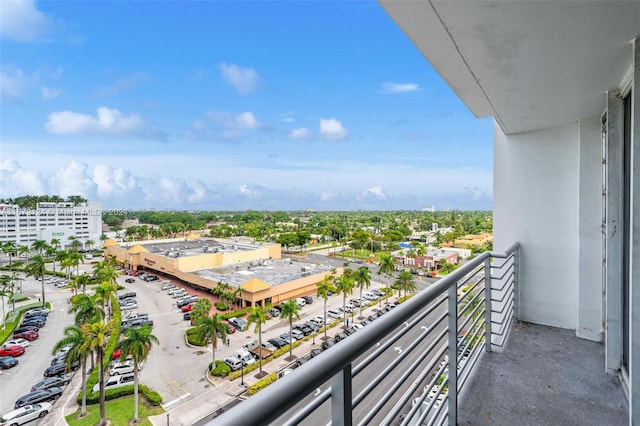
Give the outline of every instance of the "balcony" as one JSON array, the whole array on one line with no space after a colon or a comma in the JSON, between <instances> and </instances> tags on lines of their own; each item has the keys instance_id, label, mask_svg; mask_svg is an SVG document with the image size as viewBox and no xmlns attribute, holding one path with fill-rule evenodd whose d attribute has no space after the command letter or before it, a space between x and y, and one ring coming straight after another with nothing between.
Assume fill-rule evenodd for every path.
<instances>
[{"instance_id":1,"label":"balcony","mask_svg":"<svg viewBox=\"0 0 640 426\"><path fill-rule=\"evenodd\" d=\"M516 244L504 253L484 253L322 354L216 419L211 424L285 424L383 425L480 424L625 424L628 418L625 396L617 377L605 374L603 344L577 338L574 331L512 321L517 318L520 247Z\"/></svg>"}]
</instances>

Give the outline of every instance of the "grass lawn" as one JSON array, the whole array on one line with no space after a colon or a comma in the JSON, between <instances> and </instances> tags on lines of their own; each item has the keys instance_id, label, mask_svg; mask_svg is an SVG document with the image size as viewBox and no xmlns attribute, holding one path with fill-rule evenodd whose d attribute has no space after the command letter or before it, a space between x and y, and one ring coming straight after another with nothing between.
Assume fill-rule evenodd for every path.
<instances>
[{"instance_id":1,"label":"grass lawn","mask_svg":"<svg viewBox=\"0 0 640 426\"><path fill-rule=\"evenodd\" d=\"M111 422L111 426L126 426L133 420L134 406L134 399L132 395L128 397L107 401L105 405L106 416ZM75 418L80 414L80 410L66 417L68 424L72 426L93 426L99 423L100 417L100 409L99 404L87 406L87 416L77 419ZM152 424L146 417L163 413L164 409L161 407L147 407L144 402L144 398L139 398L139 418L143 419L139 425L146 426L151 426Z\"/></svg>"}]
</instances>

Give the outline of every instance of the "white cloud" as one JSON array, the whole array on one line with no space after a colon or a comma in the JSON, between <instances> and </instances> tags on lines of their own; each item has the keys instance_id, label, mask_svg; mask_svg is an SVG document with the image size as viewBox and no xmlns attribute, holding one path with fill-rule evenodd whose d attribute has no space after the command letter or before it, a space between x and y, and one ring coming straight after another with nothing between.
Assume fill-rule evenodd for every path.
<instances>
[{"instance_id":1,"label":"white cloud","mask_svg":"<svg viewBox=\"0 0 640 426\"><path fill-rule=\"evenodd\" d=\"M18 162L11 160L4 160L0 162L0 179L3 183L1 187L1 198L11 198L27 194L45 194L45 186L39 173L35 171L23 169Z\"/></svg>"},{"instance_id":2,"label":"white cloud","mask_svg":"<svg viewBox=\"0 0 640 426\"><path fill-rule=\"evenodd\" d=\"M326 191L325 191L320 194L320 199L322 202L326 202L333 199L337 198L339 195L337 192L330 190Z\"/></svg>"},{"instance_id":3,"label":"white cloud","mask_svg":"<svg viewBox=\"0 0 640 426\"><path fill-rule=\"evenodd\" d=\"M1 3L2 10L0 14L0 37L19 42L37 42L50 30L52 22L48 17L37 9L34 0L3 0Z\"/></svg>"},{"instance_id":4,"label":"white cloud","mask_svg":"<svg viewBox=\"0 0 640 426\"><path fill-rule=\"evenodd\" d=\"M391 83L387 82L382 84L380 92L386 94L401 94L414 92L420 90L419 84L413 83Z\"/></svg>"},{"instance_id":5,"label":"white cloud","mask_svg":"<svg viewBox=\"0 0 640 426\"><path fill-rule=\"evenodd\" d=\"M342 123L334 118L328 119L320 119L320 134L325 140L334 141L345 139L348 135L348 131L342 124Z\"/></svg>"},{"instance_id":6,"label":"white cloud","mask_svg":"<svg viewBox=\"0 0 640 426\"><path fill-rule=\"evenodd\" d=\"M261 81L259 76L255 70L251 68L247 68L232 64L220 63L218 68L223 79L234 87L239 94L244 95L251 93L258 89Z\"/></svg>"},{"instance_id":7,"label":"white cloud","mask_svg":"<svg viewBox=\"0 0 640 426\"><path fill-rule=\"evenodd\" d=\"M245 129L257 129L260 125L255 116L252 112L247 111L236 115L235 120L239 127Z\"/></svg>"},{"instance_id":8,"label":"white cloud","mask_svg":"<svg viewBox=\"0 0 640 426\"><path fill-rule=\"evenodd\" d=\"M140 137L150 139L164 139L165 135L155 129L135 114L125 116L118 110L105 107L98 107L96 116L69 111L64 111L51 113L46 124L46 128L50 133L59 134L85 134L102 135L129 136Z\"/></svg>"},{"instance_id":9,"label":"white cloud","mask_svg":"<svg viewBox=\"0 0 640 426\"><path fill-rule=\"evenodd\" d=\"M265 128L264 124L259 121L253 112L247 111L234 115L227 112L219 111L207 111L204 118L195 121L188 135L189 138L199 140L215 140L219 138L235 141L249 134L253 131L259 130Z\"/></svg>"},{"instance_id":10,"label":"white cloud","mask_svg":"<svg viewBox=\"0 0 640 426\"><path fill-rule=\"evenodd\" d=\"M245 197L253 198L258 197L260 196L260 192L246 183L242 183L244 184L241 184L239 190L239 194Z\"/></svg>"},{"instance_id":11,"label":"white cloud","mask_svg":"<svg viewBox=\"0 0 640 426\"><path fill-rule=\"evenodd\" d=\"M60 168L56 174L49 179L49 188L54 194L58 194L64 197L71 195L81 194L91 199L95 199L97 194L97 186L93 178L88 172L88 165L82 162L73 160L66 165Z\"/></svg>"},{"instance_id":12,"label":"white cloud","mask_svg":"<svg viewBox=\"0 0 640 426\"><path fill-rule=\"evenodd\" d=\"M384 199L388 197L385 193L384 189L380 186L375 186L365 190L362 194L362 196L367 197L373 197L379 199Z\"/></svg>"},{"instance_id":13,"label":"white cloud","mask_svg":"<svg viewBox=\"0 0 640 426\"><path fill-rule=\"evenodd\" d=\"M296 128L291 131L289 135L289 138L299 140L304 140L309 139L311 138L311 134L309 130L305 128Z\"/></svg>"},{"instance_id":14,"label":"white cloud","mask_svg":"<svg viewBox=\"0 0 640 426\"><path fill-rule=\"evenodd\" d=\"M63 91L62 89L54 88L50 88L42 86L40 89L42 98L44 100L51 100L57 98Z\"/></svg>"},{"instance_id":15,"label":"white cloud","mask_svg":"<svg viewBox=\"0 0 640 426\"><path fill-rule=\"evenodd\" d=\"M6 102L23 97L35 81L39 78L38 74L27 75L22 69L9 66L0 68L0 102Z\"/></svg>"}]
</instances>

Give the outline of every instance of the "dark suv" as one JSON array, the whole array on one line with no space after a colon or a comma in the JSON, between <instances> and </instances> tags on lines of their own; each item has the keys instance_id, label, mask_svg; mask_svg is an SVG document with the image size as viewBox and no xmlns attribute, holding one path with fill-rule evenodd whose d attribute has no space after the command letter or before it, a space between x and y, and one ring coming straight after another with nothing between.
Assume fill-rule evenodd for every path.
<instances>
[{"instance_id":1,"label":"dark suv","mask_svg":"<svg viewBox=\"0 0 640 426\"><path fill-rule=\"evenodd\" d=\"M14 406L15 410L26 405L33 404L46 401L51 401L57 398L61 395L62 391L60 388L55 387L44 390L38 390L24 395L17 400Z\"/></svg>"},{"instance_id":2,"label":"dark suv","mask_svg":"<svg viewBox=\"0 0 640 426\"><path fill-rule=\"evenodd\" d=\"M313 298L310 296L303 296L302 298L304 299L306 304L312 304L313 302Z\"/></svg>"},{"instance_id":3,"label":"dark suv","mask_svg":"<svg viewBox=\"0 0 640 426\"><path fill-rule=\"evenodd\" d=\"M67 385L71 380L70 376L64 375L60 376L49 377L42 380L31 387L31 391L34 392L38 390L43 390L48 389L54 387L61 387Z\"/></svg>"}]
</instances>

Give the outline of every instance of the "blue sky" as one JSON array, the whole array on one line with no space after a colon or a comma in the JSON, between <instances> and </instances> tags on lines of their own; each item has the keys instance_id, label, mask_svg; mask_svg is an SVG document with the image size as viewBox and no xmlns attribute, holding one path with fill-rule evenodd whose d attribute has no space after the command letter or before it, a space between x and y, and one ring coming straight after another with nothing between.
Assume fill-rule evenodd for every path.
<instances>
[{"instance_id":1,"label":"blue sky","mask_svg":"<svg viewBox=\"0 0 640 426\"><path fill-rule=\"evenodd\" d=\"M219 210L270 209L295 210L416 209L433 204L439 209L492 209L492 120L474 118L397 26L375 2L64 1L0 0L0 149L2 198L31 194L81 195L103 201L104 208L208 209Z\"/></svg>"}]
</instances>

